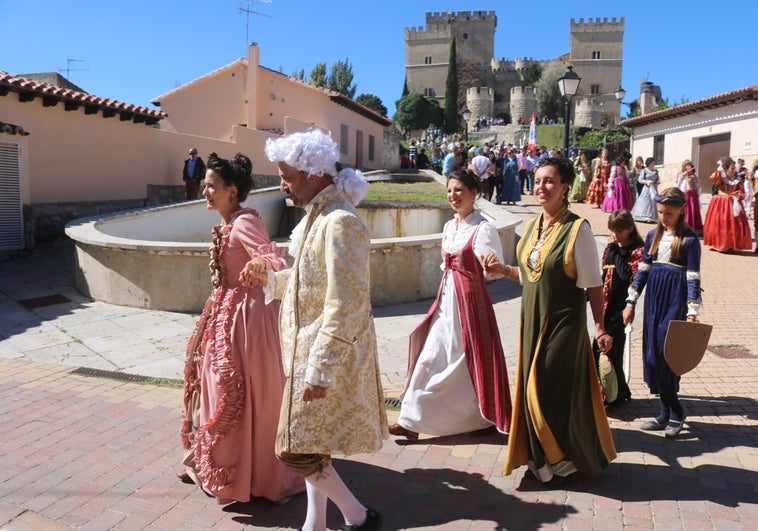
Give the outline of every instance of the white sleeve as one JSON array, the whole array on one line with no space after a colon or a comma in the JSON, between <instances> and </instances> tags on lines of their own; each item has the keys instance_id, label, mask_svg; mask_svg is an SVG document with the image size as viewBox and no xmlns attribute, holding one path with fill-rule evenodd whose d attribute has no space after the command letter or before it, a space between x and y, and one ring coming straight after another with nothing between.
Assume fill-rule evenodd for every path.
<instances>
[{"instance_id":1,"label":"white sleeve","mask_svg":"<svg viewBox=\"0 0 758 531\"><path fill-rule=\"evenodd\" d=\"M602 280L597 245L588 222L585 219L582 223L578 232L573 251L573 256L577 274L577 287L584 289L602 285Z\"/></svg>"},{"instance_id":2,"label":"white sleeve","mask_svg":"<svg viewBox=\"0 0 758 531\"><path fill-rule=\"evenodd\" d=\"M481 263L481 257L485 254L490 253L494 253L497 257L500 263L504 262L502 243L496 228L491 222L483 222L480 226L473 244L473 250L477 259ZM485 272L485 278L492 279L492 277Z\"/></svg>"}]
</instances>

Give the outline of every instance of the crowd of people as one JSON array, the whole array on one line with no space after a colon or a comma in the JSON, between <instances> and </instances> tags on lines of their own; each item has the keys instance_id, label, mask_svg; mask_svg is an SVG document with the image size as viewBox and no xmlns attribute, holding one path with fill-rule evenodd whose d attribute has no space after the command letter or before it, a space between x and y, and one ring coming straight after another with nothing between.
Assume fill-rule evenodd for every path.
<instances>
[{"instance_id":1,"label":"crowd of people","mask_svg":"<svg viewBox=\"0 0 758 531\"><path fill-rule=\"evenodd\" d=\"M408 372L397 422L387 424L370 299L369 234L355 208L369 187L361 171L339 165L339 149L329 134L313 129L267 141L264 154L278 167L281 191L306 213L289 237L290 266L255 210L242 206L253 186L251 160L240 153L227 160L212 152L204 165L193 147L183 172L191 181L202 166L202 183L188 182L188 194L201 184L207 208L219 212L220 223L212 229L210 272L212 290L187 346L181 438L185 452L180 480L196 484L221 504L263 497L280 504L305 491L307 506L302 529L326 529L327 501L332 500L344 519L343 529L380 529L382 516L353 496L332 464L332 456L377 451L389 433L415 442L422 436L508 434L504 474L526 465L526 478L552 486L577 473L596 477L617 455L606 412L633 399L622 359L639 297L646 290L642 321L643 375L651 393L659 397L659 414L639 427L677 438L687 417L678 395L681 376L672 371L664 355L664 342L670 321L697 321L701 303L700 272L701 242L721 252L752 247L747 211L756 221L754 174L742 161L723 157L709 178L716 190L703 221L700 214L701 185L693 162L685 160L671 187L663 187L654 158L620 156L612 160L604 149L593 160L581 149L566 157L559 151L500 144L473 147L457 140L434 148L431 163L446 177L448 202L455 216L442 227L439 289L429 311L408 338ZM513 400L499 329L486 282L504 278L522 285L519 347ZM499 232L475 204L479 200L516 205L522 194L535 195L540 215L527 222L516 248L516 265L506 264ZM600 257L588 222L570 210L570 202L586 202L608 213L609 240ZM413 165L420 166L426 146L413 140ZM636 222L656 224L643 238Z\"/></svg>"}]
</instances>

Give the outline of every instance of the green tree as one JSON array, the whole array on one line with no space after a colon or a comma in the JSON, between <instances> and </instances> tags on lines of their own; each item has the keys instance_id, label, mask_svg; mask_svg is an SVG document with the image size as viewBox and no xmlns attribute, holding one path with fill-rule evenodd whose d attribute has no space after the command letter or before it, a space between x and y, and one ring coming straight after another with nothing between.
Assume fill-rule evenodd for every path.
<instances>
[{"instance_id":1,"label":"green tree","mask_svg":"<svg viewBox=\"0 0 758 531\"><path fill-rule=\"evenodd\" d=\"M401 98L406 96L410 93L409 92L407 81L407 75L404 80L404 83L402 91Z\"/></svg>"},{"instance_id":2,"label":"green tree","mask_svg":"<svg viewBox=\"0 0 758 531\"><path fill-rule=\"evenodd\" d=\"M300 80L304 80L305 76L305 74L304 69L301 68L300 70L293 73L292 77L293 77Z\"/></svg>"},{"instance_id":3,"label":"green tree","mask_svg":"<svg viewBox=\"0 0 758 531\"><path fill-rule=\"evenodd\" d=\"M404 130L420 130L425 129L432 123L436 124L441 123L444 113L436 99L424 97L421 93L410 93L396 102L397 109L392 119Z\"/></svg>"},{"instance_id":4,"label":"green tree","mask_svg":"<svg viewBox=\"0 0 758 531\"><path fill-rule=\"evenodd\" d=\"M354 76L352 67L348 59L344 61L337 61L332 66L328 77L326 86L331 90L338 92L351 98L354 98L357 87L353 82Z\"/></svg>"},{"instance_id":5,"label":"green tree","mask_svg":"<svg viewBox=\"0 0 758 531\"><path fill-rule=\"evenodd\" d=\"M558 84L558 79L564 74L565 68L560 62L553 62L545 68L535 86L537 90L537 100L538 116L556 119L563 116L563 101Z\"/></svg>"},{"instance_id":6,"label":"green tree","mask_svg":"<svg viewBox=\"0 0 758 531\"><path fill-rule=\"evenodd\" d=\"M527 86L535 86L542 74L542 68L540 64L536 62L530 62L525 68L522 73L523 84Z\"/></svg>"},{"instance_id":7,"label":"green tree","mask_svg":"<svg viewBox=\"0 0 758 531\"><path fill-rule=\"evenodd\" d=\"M358 96L355 101L360 104L365 106L384 116L387 116L388 110L383 104L381 100L378 96L371 94L365 94L365 93Z\"/></svg>"},{"instance_id":8,"label":"green tree","mask_svg":"<svg viewBox=\"0 0 758 531\"><path fill-rule=\"evenodd\" d=\"M310 83L316 86L321 87L326 87L327 80L326 67L326 62L318 62L313 68L310 75Z\"/></svg>"},{"instance_id":9,"label":"green tree","mask_svg":"<svg viewBox=\"0 0 758 531\"><path fill-rule=\"evenodd\" d=\"M543 71L539 80L534 85L537 90L537 112L541 117L546 116L555 120L559 117L563 119L563 98L558 87L558 79L563 75L566 69L561 62L553 61Z\"/></svg>"},{"instance_id":10,"label":"green tree","mask_svg":"<svg viewBox=\"0 0 758 531\"><path fill-rule=\"evenodd\" d=\"M453 37L450 48L448 67L448 73L445 88L445 104L444 113L443 130L448 133L453 133L460 130L460 123L458 101L457 55L456 52L456 39ZM440 123L439 121L433 123Z\"/></svg>"}]
</instances>

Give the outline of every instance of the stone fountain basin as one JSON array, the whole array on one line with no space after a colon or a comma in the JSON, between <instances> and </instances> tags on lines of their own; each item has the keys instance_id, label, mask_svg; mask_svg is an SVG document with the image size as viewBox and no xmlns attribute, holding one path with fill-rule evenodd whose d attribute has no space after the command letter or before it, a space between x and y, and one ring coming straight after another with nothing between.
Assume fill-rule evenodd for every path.
<instances>
[{"instance_id":1,"label":"stone fountain basin","mask_svg":"<svg viewBox=\"0 0 758 531\"><path fill-rule=\"evenodd\" d=\"M217 212L207 210L204 199L75 220L66 225L66 234L75 241L75 287L84 295L107 303L148 309L199 313L211 289L208 266L211 228L220 221ZM452 212L447 204L367 202L359 205L359 212L366 222L371 236L371 297L373 306L417 301L435 296L441 275L441 229L445 221L452 219ZM245 204L260 213L273 239L286 248L288 236L304 211L288 205L278 187L252 191ZM495 224L501 236L506 260L512 263L515 247L515 228L519 220L502 208L480 200L478 206Z\"/></svg>"}]
</instances>

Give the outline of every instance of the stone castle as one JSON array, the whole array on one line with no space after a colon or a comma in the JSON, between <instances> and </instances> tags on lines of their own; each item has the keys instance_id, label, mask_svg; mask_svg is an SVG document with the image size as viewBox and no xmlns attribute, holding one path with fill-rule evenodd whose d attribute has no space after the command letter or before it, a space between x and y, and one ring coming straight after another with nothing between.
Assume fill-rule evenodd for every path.
<instances>
[{"instance_id":1,"label":"stone castle","mask_svg":"<svg viewBox=\"0 0 758 531\"><path fill-rule=\"evenodd\" d=\"M444 107L445 88L452 38L456 39L456 51L459 85L473 78L483 81L482 86L466 86L466 105L471 112L471 123L483 116L500 117L508 123L518 122L521 117L527 119L538 110L535 87L525 86L522 73L534 62L543 68L555 61L572 66L582 79L578 93L574 99L574 124L598 128L605 114L619 115L620 105L615 96L615 91L621 85L624 19L571 19L569 52L557 58L551 59L518 58L514 59L495 58L494 39L497 17L494 11L467 11L462 12L426 12L426 27L405 28L406 58L406 77L408 90L434 98Z\"/></svg>"}]
</instances>

